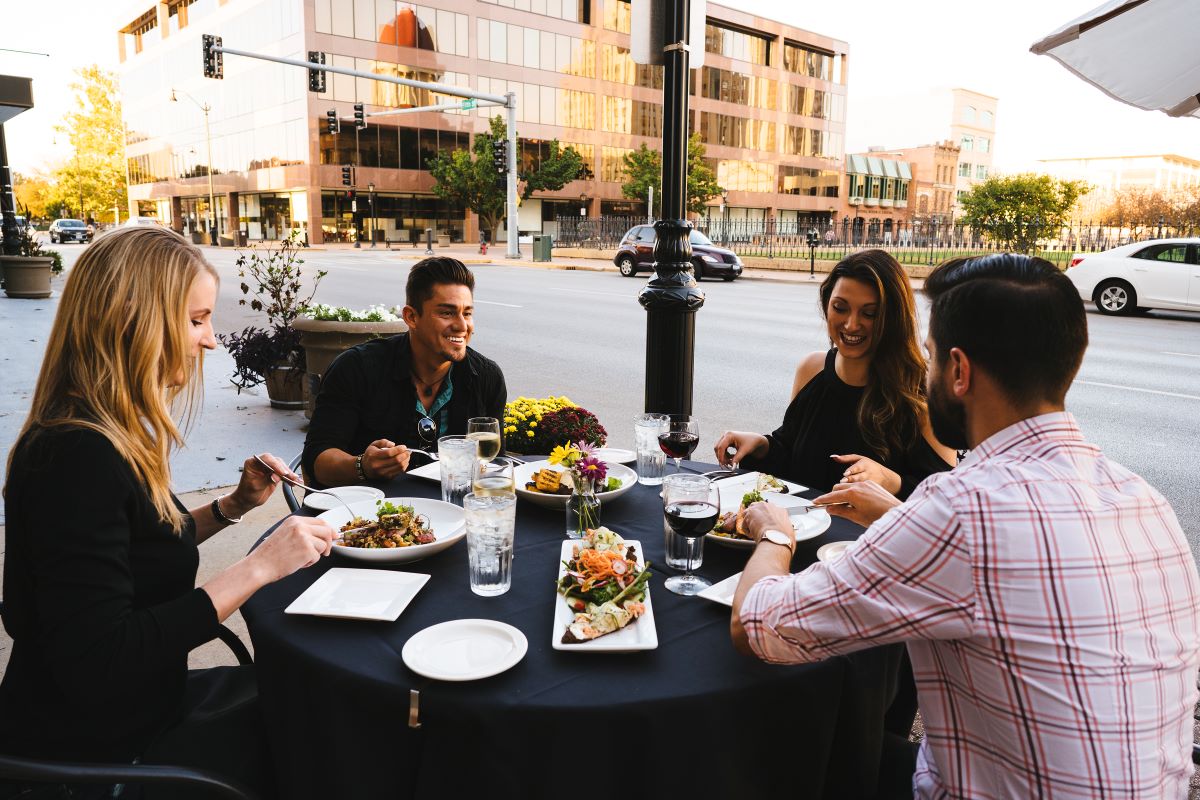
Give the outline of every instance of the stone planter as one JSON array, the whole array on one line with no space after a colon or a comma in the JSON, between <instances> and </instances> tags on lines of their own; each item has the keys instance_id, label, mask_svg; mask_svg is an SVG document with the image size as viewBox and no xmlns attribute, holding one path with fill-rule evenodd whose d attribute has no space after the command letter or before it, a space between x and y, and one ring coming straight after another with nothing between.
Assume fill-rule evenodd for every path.
<instances>
[{"instance_id":1,"label":"stone planter","mask_svg":"<svg viewBox=\"0 0 1200 800\"><path fill-rule=\"evenodd\" d=\"M311 417L314 401L324 374L332 362L342 351L375 338L388 337L405 332L408 328L403 321L387 322L358 322L318 321L301 316L292 321L292 327L301 333L301 344L305 350L307 375L303 383L306 416Z\"/></svg>"},{"instance_id":2,"label":"stone planter","mask_svg":"<svg viewBox=\"0 0 1200 800\"><path fill-rule=\"evenodd\" d=\"M304 374L297 367L289 366L279 366L268 371L265 377L265 383L272 408L296 410L305 407L304 389Z\"/></svg>"},{"instance_id":3,"label":"stone planter","mask_svg":"<svg viewBox=\"0 0 1200 800\"><path fill-rule=\"evenodd\" d=\"M39 299L48 298L51 292L52 258L46 257L0 256L0 272L4 277L7 297L25 299Z\"/></svg>"},{"instance_id":4,"label":"stone planter","mask_svg":"<svg viewBox=\"0 0 1200 800\"><path fill-rule=\"evenodd\" d=\"M437 241L438 247L450 247L450 235L440 234L437 237Z\"/></svg>"}]
</instances>

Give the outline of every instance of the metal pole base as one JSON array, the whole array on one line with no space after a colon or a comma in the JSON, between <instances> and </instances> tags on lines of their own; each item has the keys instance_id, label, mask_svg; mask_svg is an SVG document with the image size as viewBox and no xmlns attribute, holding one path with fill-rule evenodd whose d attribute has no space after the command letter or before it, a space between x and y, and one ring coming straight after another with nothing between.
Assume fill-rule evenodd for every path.
<instances>
[{"instance_id":1,"label":"metal pole base","mask_svg":"<svg viewBox=\"0 0 1200 800\"><path fill-rule=\"evenodd\" d=\"M653 413L670 413L691 414L693 398L695 312L703 306L705 297L695 279L691 262L692 253L689 238L692 225L685 220L661 220L656 223L655 265L656 273L639 294L639 302L647 311L647 339L645 385L645 411Z\"/></svg>"}]
</instances>

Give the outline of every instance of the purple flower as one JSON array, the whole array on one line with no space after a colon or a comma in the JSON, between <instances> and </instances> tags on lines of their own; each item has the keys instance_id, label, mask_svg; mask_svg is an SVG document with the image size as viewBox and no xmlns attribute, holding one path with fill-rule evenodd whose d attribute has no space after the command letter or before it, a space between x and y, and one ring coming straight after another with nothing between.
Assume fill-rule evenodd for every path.
<instances>
[{"instance_id":1,"label":"purple flower","mask_svg":"<svg viewBox=\"0 0 1200 800\"><path fill-rule=\"evenodd\" d=\"M591 483L593 487L599 486L605 481L607 474L607 466L605 462L590 455L586 455L577 464L575 468L577 474Z\"/></svg>"},{"instance_id":2,"label":"purple flower","mask_svg":"<svg viewBox=\"0 0 1200 800\"><path fill-rule=\"evenodd\" d=\"M583 456L594 456L595 446L585 440L581 440L575 443L575 447L581 452Z\"/></svg>"}]
</instances>

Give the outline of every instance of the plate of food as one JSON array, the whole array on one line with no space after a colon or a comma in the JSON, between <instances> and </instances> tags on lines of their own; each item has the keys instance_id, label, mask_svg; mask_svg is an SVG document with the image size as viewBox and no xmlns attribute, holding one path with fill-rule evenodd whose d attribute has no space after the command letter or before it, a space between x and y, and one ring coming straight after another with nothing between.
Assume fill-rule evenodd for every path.
<instances>
[{"instance_id":1,"label":"plate of food","mask_svg":"<svg viewBox=\"0 0 1200 800\"><path fill-rule=\"evenodd\" d=\"M629 652L655 649L658 644L648 584L651 572L643 557L640 541L626 540L607 528L601 527L591 531L581 540L566 540L562 544L552 639L554 649L575 652Z\"/></svg>"},{"instance_id":2,"label":"plate of food","mask_svg":"<svg viewBox=\"0 0 1200 800\"><path fill-rule=\"evenodd\" d=\"M754 490L741 495L727 494L722 484L721 489L722 505L721 514L715 527L706 537L711 542L725 546L742 549L753 549L755 542L744 532L743 519L746 508L754 502L764 501L787 509L794 528L797 542L817 537L830 527L831 517L824 508L804 509L813 505L812 501L791 494L765 493Z\"/></svg>"},{"instance_id":3,"label":"plate of food","mask_svg":"<svg viewBox=\"0 0 1200 800\"><path fill-rule=\"evenodd\" d=\"M383 498L385 494L382 490L367 486L355 485L333 487L318 493L309 493L304 496L303 505L313 510L324 511L342 507L342 502L349 504L362 501L375 501Z\"/></svg>"},{"instance_id":4,"label":"plate of food","mask_svg":"<svg viewBox=\"0 0 1200 800\"><path fill-rule=\"evenodd\" d=\"M738 474L731 477L718 479L714 481L720 490L723 497L727 494L731 497L744 494L753 491L757 491L763 495L774 494L798 494L809 488L800 484L775 477L769 474L756 471L751 471Z\"/></svg>"},{"instance_id":5,"label":"plate of food","mask_svg":"<svg viewBox=\"0 0 1200 800\"><path fill-rule=\"evenodd\" d=\"M561 466L552 465L548 460L542 460L514 466L515 489L518 496L546 508L564 508L572 490L571 478L568 470ZM630 490L637 482L637 475L635 471L621 464L608 463L607 486L601 488L596 496L602 503L620 496Z\"/></svg>"},{"instance_id":6,"label":"plate of food","mask_svg":"<svg viewBox=\"0 0 1200 800\"><path fill-rule=\"evenodd\" d=\"M414 562L435 554L451 546L465 535L465 516L462 508L442 501L420 498L387 498L373 501L361 501L329 510L317 516L341 533L349 530L334 541L334 552L352 559L375 562L402 563Z\"/></svg>"}]
</instances>

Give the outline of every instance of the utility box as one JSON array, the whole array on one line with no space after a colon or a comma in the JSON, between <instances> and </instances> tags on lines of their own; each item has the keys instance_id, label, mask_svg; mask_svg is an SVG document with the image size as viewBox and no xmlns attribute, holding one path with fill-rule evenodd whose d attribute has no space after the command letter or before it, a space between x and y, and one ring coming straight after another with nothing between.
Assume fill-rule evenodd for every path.
<instances>
[{"instance_id":1,"label":"utility box","mask_svg":"<svg viewBox=\"0 0 1200 800\"><path fill-rule=\"evenodd\" d=\"M547 234L545 235L535 235L533 238L533 260L536 262L550 262L552 255L552 236Z\"/></svg>"}]
</instances>

